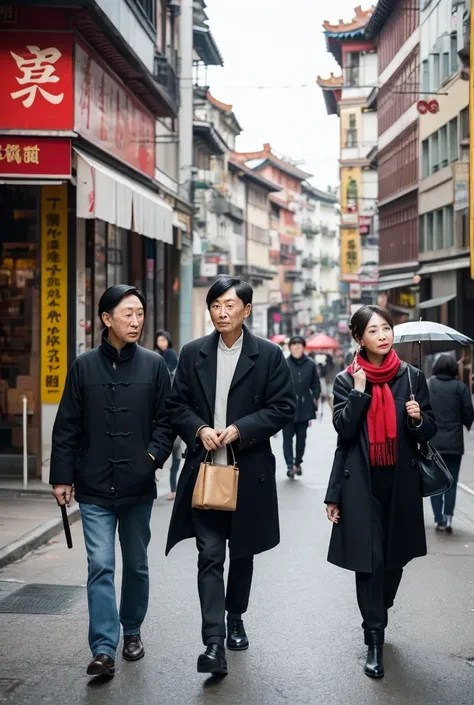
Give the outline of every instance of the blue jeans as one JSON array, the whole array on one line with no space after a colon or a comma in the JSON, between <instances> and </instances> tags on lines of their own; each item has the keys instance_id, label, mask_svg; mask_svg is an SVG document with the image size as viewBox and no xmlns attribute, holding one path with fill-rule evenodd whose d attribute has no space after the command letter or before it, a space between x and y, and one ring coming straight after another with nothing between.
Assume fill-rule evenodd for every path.
<instances>
[{"instance_id":1,"label":"blue jeans","mask_svg":"<svg viewBox=\"0 0 474 705\"><path fill-rule=\"evenodd\" d=\"M89 504L80 504L80 508L88 563L88 577L87 588L89 612L89 643L92 655L105 654L115 657L120 637L120 624L122 624L124 635L138 635L147 611L149 595L149 583L147 549L150 538L150 521L153 501L141 504L125 505L117 507L105 507ZM115 587L115 542L117 525L122 554L123 569L120 608L118 612Z\"/></svg>"},{"instance_id":2,"label":"blue jeans","mask_svg":"<svg viewBox=\"0 0 474 705\"><path fill-rule=\"evenodd\" d=\"M452 475L454 480L453 484L450 490L444 494L431 497L432 506L434 514L435 523L441 524L445 523L444 516L453 516L455 505L458 480L459 476L462 457L461 455L445 454L441 454L443 459Z\"/></svg>"}]
</instances>

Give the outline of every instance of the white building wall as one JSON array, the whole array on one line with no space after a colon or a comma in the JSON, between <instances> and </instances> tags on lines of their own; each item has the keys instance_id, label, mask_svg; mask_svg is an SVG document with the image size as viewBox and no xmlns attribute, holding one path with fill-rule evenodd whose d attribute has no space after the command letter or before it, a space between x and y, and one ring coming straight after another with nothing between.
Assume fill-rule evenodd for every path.
<instances>
[{"instance_id":1,"label":"white building wall","mask_svg":"<svg viewBox=\"0 0 474 705\"><path fill-rule=\"evenodd\" d=\"M154 58L156 42L144 28L129 5L125 0L97 0L97 3L106 15L113 23L119 32L147 67L149 71L153 73L154 67Z\"/></svg>"}]
</instances>

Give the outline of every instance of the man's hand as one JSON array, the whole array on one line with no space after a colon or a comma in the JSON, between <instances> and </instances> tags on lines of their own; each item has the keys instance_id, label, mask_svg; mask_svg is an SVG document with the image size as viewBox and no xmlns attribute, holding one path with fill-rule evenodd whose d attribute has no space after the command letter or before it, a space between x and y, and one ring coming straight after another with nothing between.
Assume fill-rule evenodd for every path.
<instances>
[{"instance_id":1,"label":"man's hand","mask_svg":"<svg viewBox=\"0 0 474 705\"><path fill-rule=\"evenodd\" d=\"M224 430L220 432L219 439L221 445L227 445L232 443L240 438L239 431L235 425L230 425Z\"/></svg>"},{"instance_id":2,"label":"man's hand","mask_svg":"<svg viewBox=\"0 0 474 705\"><path fill-rule=\"evenodd\" d=\"M65 505L69 506L72 496L72 486L70 485L58 484L53 486L53 494L59 506Z\"/></svg>"},{"instance_id":3,"label":"man's hand","mask_svg":"<svg viewBox=\"0 0 474 705\"><path fill-rule=\"evenodd\" d=\"M223 431L217 431L207 426L199 430L199 437L204 447L208 451L213 451L218 449L221 445L219 435Z\"/></svg>"},{"instance_id":4,"label":"man's hand","mask_svg":"<svg viewBox=\"0 0 474 705\"><path fill-rule=\"evenodd\" d=\"M329 503L326 507L328 520L334 524L338 524L340 516L339 513L339 508L337 504Z\"/></svg>"}]
</instances>

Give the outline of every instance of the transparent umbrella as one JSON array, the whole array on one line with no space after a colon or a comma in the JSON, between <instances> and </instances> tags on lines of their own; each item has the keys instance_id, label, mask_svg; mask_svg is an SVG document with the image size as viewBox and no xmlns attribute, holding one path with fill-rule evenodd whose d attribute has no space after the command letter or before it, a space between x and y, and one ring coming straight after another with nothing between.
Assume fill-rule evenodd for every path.
<instances>
[{"instance_id":1,"label":"transparent umbrella","mask_svg":"<svg viewBox=\"0 0 474 705\"><path fill-rule=\"evenodd\" d=\"M451 351L459 348L466 347L473 344L472 339L450 327L435 322L419 320L421 321L412 321L395 326L394 331L394 344L399 345L410 344L418 347L419 366L421 367L422 356L427 355Z\"/></svg>"}]
</instances>

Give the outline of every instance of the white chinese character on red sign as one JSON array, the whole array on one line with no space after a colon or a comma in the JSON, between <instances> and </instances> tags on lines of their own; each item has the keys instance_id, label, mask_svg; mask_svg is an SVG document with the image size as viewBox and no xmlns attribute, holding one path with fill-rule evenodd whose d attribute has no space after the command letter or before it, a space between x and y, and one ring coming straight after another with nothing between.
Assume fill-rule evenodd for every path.
<instances>
[{"instance_id":1,"label":"white chinese character on red sign","mask_svg":"<svg viewBox=\"0 0 474 705\"><path fill-rule=\"evenodd\" d=\"M18 67L23 73L23 77L16 77L17 82L21 85L27 85L21 90L11 93L13 99L24 97L23 103L24 107L29 108L33 105L38 90L47 101L55 105L61 103L64 97L64 93L54 94L48 92L38 84L53 83L59 82L60 78L54 75L55 69L53 65L61 58L62 54L57 48L51 47L41 50L36 46L27 46L28 51L36 57L34 58L25 58L12 52L9 52L16 62Z\"/></svg>"}]
</instances>

